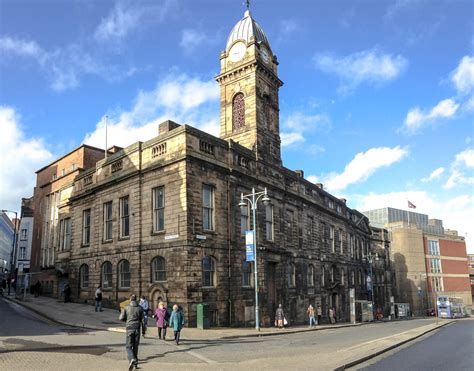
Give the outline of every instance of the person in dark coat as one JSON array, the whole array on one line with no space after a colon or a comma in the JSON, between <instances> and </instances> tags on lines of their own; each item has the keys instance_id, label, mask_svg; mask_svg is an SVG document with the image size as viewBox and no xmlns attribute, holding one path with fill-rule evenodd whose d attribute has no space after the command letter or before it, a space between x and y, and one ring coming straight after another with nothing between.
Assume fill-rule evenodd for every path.
<instances>
[{"instance_id":1,"label":"person in dark coat","mask_svg":"<svg viewBox=\"0 0 474 371\"><path fill-rule=\"evenodd\" d=\"M66 285L64 287L64 302L66 303L71 301L70 299L71 293L71 289L68 283L66 283Z\"/></svg>"},{"instance_id":2,"label":"person in dark coat","mask_svg":"<svg viewBox=\"0 0 474 371\"><path fill-rule=\"evenodd\" d=\"M144 313L142 308L138 305L136 295L130 295L130 302L120 314L119 320L126 322L126 345L127 355L129 362L129 370L138 369L138 350L141 331L143 331L144 323Z\"/></svg>"},{"instance_id":3,"label":"person in dark coat","mask_svg":"<svg viewBox=\"0 0 474 371\"><path fill-rule=\"evenodd\" d=\"M279 304L275 314L275 323L278 328L283 328L284 324L284 318L285 318L283 309L281 304Z\"/></svg>"},{"instance_id":4,"label":"person in dark coat","mask_svg":"<svg viewBox=\"0 0 474 371\"><path fill-rule=\"evenodd\" d=\"M173 304L173 311L170 317L169 325L173 328L174 334L174 338L176 342L177 345L179 345L180 337L180 333L182 328L184 324L184 317L182 312L179 308L177 304Z\"/></svg>"},{"instance_id":5,"label":"person in dark coat","mask_svg":"<svg viewBox=\"0 0 474 371\"><path fill-rule=\"evenodd\" d=\"M159 339L161 339L163 334L163 340L166 340L166 335L169 319L169 314L167 309L163 302L160 301L158 306L155 311L154 316L156 319L156 323L158 331L158 335Z\"/></svg>"}]
</instances>

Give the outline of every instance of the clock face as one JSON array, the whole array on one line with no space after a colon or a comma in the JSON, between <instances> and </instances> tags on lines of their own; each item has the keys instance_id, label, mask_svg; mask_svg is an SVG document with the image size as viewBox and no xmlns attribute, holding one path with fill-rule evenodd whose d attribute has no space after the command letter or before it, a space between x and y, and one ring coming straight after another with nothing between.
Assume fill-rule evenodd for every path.
<instances>
[{"instance_id":1,"label":"clock face","mask_svg":"<svg viewBox=\"0 0 474 371\"><path fill-rule=\"evenodd\" d=\"M268 50L264 47L261 50L261 55L262 59L264 62L265 63L269 63L270 59L270 54Z\"/></svg>"},{"instance_id":2,"label":"clock face","mask_svg":"<svg viewBox=\"0 0 474 371\"><path fill-rule=\"evenodd\" d=\"M241 42L238 42L232 46L229 52L229 57L232 62L236 62L240 60L244 57L246 51L246 47L245 43Z\"/></svg>"}]
</instances>

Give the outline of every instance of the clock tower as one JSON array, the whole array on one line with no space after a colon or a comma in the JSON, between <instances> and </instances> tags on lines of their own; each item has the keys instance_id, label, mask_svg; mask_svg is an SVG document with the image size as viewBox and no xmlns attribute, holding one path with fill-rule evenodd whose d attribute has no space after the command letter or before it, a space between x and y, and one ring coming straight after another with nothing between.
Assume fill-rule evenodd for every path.
<instances>
[{"instance_id":1,"label":"clock tower","mask_svg":"<svg viewBox=\"0 0 474 371\"><path fill-rule=\"evenodd\" d=\"M231 31L227 41L226 48L220 55L221 67L220 74L215 78L220 86L220 138L225 139L231 139L254 151L257 159L265 162L281 164L281 159L279 127L279 101L278 92L283 83L278 77L277 72L278 60L273 54L265 33L252 17L248 9L242 18Z\"/></svg>"}]
</instances>

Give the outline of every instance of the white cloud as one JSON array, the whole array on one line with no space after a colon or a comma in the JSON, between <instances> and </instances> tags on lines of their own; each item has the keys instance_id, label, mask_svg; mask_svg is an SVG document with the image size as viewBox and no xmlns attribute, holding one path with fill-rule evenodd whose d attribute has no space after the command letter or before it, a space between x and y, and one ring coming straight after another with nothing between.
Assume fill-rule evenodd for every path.
<instances>
[{"instance_id":1,"label":"white cloud","mask_svg":"<svg viewBox=\"0 0 474 371\"><path fill-rule=\"evenodd\" d=\"M120 81L133 75L136 71L134 67L123 70L118 65L105 63L97 57L86 52L82 46L75 44L71 44L64 48L59 48L52 50L44 50L35 40L27 40L5 36L0 38L0 51L2 55L11 57L16 56L33 59L38 65L50 81L50 86L54 91L61 92L66 90L75 88L80 85L80 80L83 75L92 75L99 76L109 82Z\"/></svg>"},{"instance_id":2,"label":"white cloud","mask_svg":"<svg viewBox=\"0 0 474 371\"><path fill-rule=\"evenodd\" d=\"M279 32L277 37L276 40L277 43L286 41L291 39L291 38L294 34L296 32L300 29L300 27L298 23L295 19L285 19L281 20L278 28Z\"/></svg>"},{"instance_id":3,"label":"white cloud","mask_svg":"<svg viewBox=\"0 0 474 371\"><path fill-rule=\"evenodd\" d=\"M404 12L405 11L413 9L421 3L425 1L426 0L396 0L391 4L389 5L384 16L385 20L389 20L393 18L400 13Z\"/></svg>"},{"instance_id":4,"label":"white cloud","mask_svg":"<svg viewBox=\"0 0 474 371\"><path fill-rule=\"evenodd\" d=\"M451 74L451 80L455 87L460 94L468 94L473 90L474 86L474 56L464 56L461 60L458 66Z\"/></svg>"},{"instance_id":5,"label":"white cloud","mask_svg":"<svg viewBox=\"0 0 474 371\"><path fill-rule=\"evenodd\" d=\"M299 112L295 112L287 117L282 124L282 130L281 134L282 144L283 147L292 145L293 144L305 142L305 133L316 131L322 132L326 132L330 130L331 126L330 120L328 116L324 114L318 114L310 115Z\"/></svg>"},{"instance_id":6,"label":"white cloud","mask_svg":"<svg viewBox=\"0 0 474 371\"><path fill-rule=\"evenodd\" d=\"M472 168L474 168L474 149L468 149L464 151L457 154L450 168L450 175L444 187L447 189L451 189L458 186L463 185L474 185L474 176L472 176Z\"/></svg>"},{"instance_id":7,"label":"white cloud","mask_svg":"<svg viewBox=\"0 0 474 371\"><path fill-rule=\"evenodd\" d=\"M339 58L329 54L317 54L314 58L315 66L323 72L336 75L340 78L341 82L339 89L340 92L345 93L350 92L362 83L366 83L374 85L378 85L390 82L402 74L409 62L403 57L399 55L394 56L390 54L383 53L376 49L372 49L351 54L347 56Z\"/></svg>"},{"instance_id":8,"label":"white cloud","mask_svg":"<svg viewBox=\"0 0 474 371\"><path fill-rule=\"evenodd\" d=\"M119 1L107 16L103 18L93 34L96 41L103 42L112 42L116 43L121 42L130 32L143 26L145 19L152 19L155 23L161 22L168 11L171 3L171 0L167 0L153 5L144 5L129 1Z\"/></svg>"},{"instance_id":9,"label":"white cloud","mask_svg":"<svg viewBox=\"0 0 474 371\"><path fill-rule=\"evenodd\" d=\"M187 53L191 53L203 43L204 43L207 37L203 32L195 29L184 29L182 32L180 44L181 48Z\"/></svg>"},{"instance_id":10,"label":"white cloud","mask_svg":"<svg viewBox=\"0 0 474 371\"><path fill-rule=\"evenodd\" d=\"M2 129L2 134L0 138L0 170L0 204L2 208L13 210L19 210L21 205L21 197L32 197L35 180L34 172L44 165L48 161L52 160L52 155L45 144L42 139L34 138L28 138L21 126L20 117L12 107L4 106L0 106L0 126Z\"/></svg>"},{"instance_id":11,"label":"white cloud","mask_svg":"<svg viewBox=\"0 0 474 371\"><path fill-rule=\"evenodd\" d=\"M361 211L366 211L379 208L390 207L407 210L407 199L417 205L417 209L413 211L428 215L429 217L443 220L444 228L457 230L460 236L464 236L467 232L467 249L474 254L474 195L470 194L462 194L458 196L444 199L436 194L430 192L420 191L409 191L405 192L393 192L382 194L370 193L363 195L358 195L348 198L350 201L355 203L354 207Z\"/></svg>"},{"instance_id":12,"label":"white cloud","mask_svg":"<svg viewBox=\"0 0 474 371\"><path fill-rule=\"evenodd\" d=\"M429 176L421 179L421 182L426 182L424 183L430 182L438 178L443 174L445 169L442 167L438 167L440 168L435 169Z\"/></svg>"},{"instance_id":13,"label":"white cloud","mask_svg":"<svg viewBox=\"0 0 474 371\"><path fill-rule=\"evenodd\" d=\"M282 147L286 147L294 144L301 143L305 141L305 139L301 133L291 132L293 133L284 133L282 132L280 136L281 138L281 143Z\"/></svg>"},{"instance_id":14,"label":"white cloud","mask_svg":"<svg viewBox=\"0 0 474 371\"><path fill-rule=\"evenodd\" d=\"M109 113L108 138L108 145L126 146L138 141L144 141L156 136L158 132L158 124L169 119L181 124L189 124L217 136L219 135L218 103L220 95L218 87L214 80L206 81L184 75L170 74L157 84L156 88L150 91L140 91L135 99L131 110ZM105 122L102 118L97 125L95 131L86 135L84 142L88 144L102 147L105 140Z\"/></svg>"},{"instance_id":15,"label":"white cloud","mask_svg":"<svg viewBox=\"0 0 474 371\"><path fill-rule=\"evenodd\" d=\"M401 160L408 154L408 149L397 146L393 148L383 147L372 148L365 152L361 152L356 155L340 174L334 173L329 174L323 178L323 182L330 191L339 191L344 189L351 184L361 182L367 179L378 170L384 167L387 167Z\"/></svg>"},{"instance_id":16,"label":"white cloud","mask_svg":"<svg viewBox=\"0 0 474 371\"><path fill-rule=\"evenodd\" d=\"M31 57L37 59L41 61L45 58L46 54L44 50L34 41L14 38L8 36L0 37L0 51L2 55L16 55L24 57Z\"/></svg>"},{"instance_id":17,"label":"white cloud","mask_svg":"<svg viewBox=\"0 0 474 371\"><path fill-rule=\"evenodd\" d=\"M402 131L408 134L412 134L416 133L424 127L431 124L435 123L439 119L445 119L452 118L456 113L460 105L452 99L445 99L441 101L429 111L424 111L417 107L414 108L409 111L401 128Z\"/></svg>"}]
</instances>

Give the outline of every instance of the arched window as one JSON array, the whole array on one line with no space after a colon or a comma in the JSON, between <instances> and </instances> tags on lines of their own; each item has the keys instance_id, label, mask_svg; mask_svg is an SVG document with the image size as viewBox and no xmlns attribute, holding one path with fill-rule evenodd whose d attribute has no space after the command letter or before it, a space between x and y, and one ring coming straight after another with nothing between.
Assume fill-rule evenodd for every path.
<instances>
[{"instance_id":1,"label":"arched window","mask_svg":"<svg viewBox=\"0 0 474 371\"><path fill-rule=\"evenodd\" d=\"M325 286L326 274L326 269L323 265L321 271L321 286Z\"/></svg>"},{"instance_id":2,"label":"arched window","mask_svg":"<svg viewBox=\"0 0 474 371\"><path fill-rule=\"evenodd\" d=\"M358 284L359 286L362 285L362 272L360 271L358 271Z\"/></svg>"},{"instance_id":3,"label":"arched window","mask_svg":"<svg viewBox=\"0 0 474 371\"><path fill-rule=\"evenodd\" d=\"M295 287L295 265L292 263L291 262L288 266L288 287Z\"/></svg>"},{"instance_id":4,"label":"arched window","mask_svg":"<svg viewBox=\"0 0 474 371\"><path fill-rule=\"evenodd\" d=\"M345 285L345 271L342 267L341 270L341 274L340 281L341 285Z\"/></svg>"},{"instance_id":5,"label":"arched window","mask_svg":"<svg viewBox=\"0 0 474 371\"><path fill-rule=\"evenodd\" d=\"M209 256L207 256L202 259L202 286L205 287L214 287L215 285L215 262L213 258Z\"/></svg>"},{"instance_id":6,"label":"arched window","mask_svg":"<svg viewBox=\"0 0 474 371\"><path fill-rule=\"evenodd\" d=\"M166 262L164 258L160 256L158 256L153 259L151 265L152 275L152 282L161 282L166 281Z\"/></svg>"},{"instance_id":7,"label":"arched window","mask_svg":"<svg viewBox=\"0 0 474 371\"><path fill-rule=\"evenodd\" d=\"M310 264L308 267L307 278L308 284L307 282L308 287L314 287L315 284L314 279L314 266Z\"/></svg>"},{"instance_id":8,"label":"arched window","mask_svg":"<svg viewBox=\"0 0 474 371\"><path fill-rule=\"evenodd\" d=\"M101 285L103 289L113 288L112 287L112 264L107 261L102 264L101 271Z\"/></svg>"},{"instance_id":9,"label":"arched window","mask_svg":"<svg viewBox=\"0 0 474 371\"><path fill-rule=\"evenodd\" d=\"M352 271L351 274L351 283L354 287L355 283L355 271Z\"/></svg>"},{"instance_id":10,"label":"arched window","mask_svg":"<svg viewBox=\"0 0 474 371\"><path fill-rule=\"evenodd\" d=\"M330 274L331 274L330 278L332 283L335 282L336 276L336 270L334 266L332 266L331 269Z\"/></svg>"},{"instance_id":11,"label":"arched window","mask_svg":"<svg viewBox=\"0 0 474 371\"><path fill-rule=\"evenodd\" d=\"M118 267L118 269L119 289L126 289L130 288L130 280L131 276L130 269L130 264L128 260L123 260L119 262Z\"/></svg>"},{"instance_id":12,"label":"arched window","mask_svg":"<svg viewBox=\"0 0 474 371\"><path fill-rule=\"evenodd\" d=\"M243 260L242 265L242 286L247 287L251 287L252 285L252 263L245 260Z\"/></svg>"},{"instance_id":13,"label":"arched window","mask_svg":"<svg viewBox=\"0 0 474 371\"><path fill-rule=\"evenodd\" d=\"M232 126L233 130L236 130L244 126L245 126L245 102L243 93L237 93L233 99L232 106Z\"/></svg>"},{"instance_id":14,"label":"arched window","mask_svg":"<svg viewBox=\"0 0 474 371\"><path fill-rule=\"evenodd\" d=\"M80 288L83 289L87 289L89 286L89 268L87 264L82 264L84 265L81 265L79 273L80 279Z\"/></svg>"}]
</instances>

